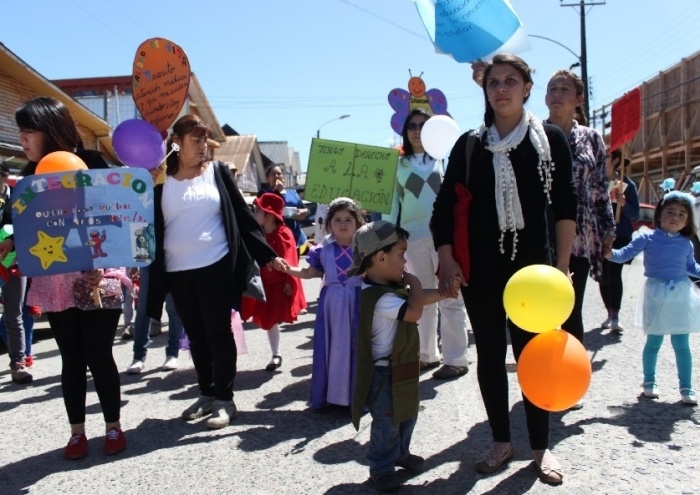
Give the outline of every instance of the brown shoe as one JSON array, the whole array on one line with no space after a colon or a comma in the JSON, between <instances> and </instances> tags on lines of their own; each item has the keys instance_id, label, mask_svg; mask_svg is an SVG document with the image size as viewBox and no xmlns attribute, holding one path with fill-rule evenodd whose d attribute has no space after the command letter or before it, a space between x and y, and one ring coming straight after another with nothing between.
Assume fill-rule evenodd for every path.
<instances>
[{"instance_id":1,"label":"brown shoe","mask_svg":"<svg viewBox=\"0 0 700 495\"><path fill-rule=\"evenodd\" d=\"M420 368L419 368L421 372L427 370L435 368L439 366L441 361L429 362L420 361Z\"/></svg>"},{"instance_id":2,"label":"brown shoe","mask_svg":"<svg viewBox=\"0 0 700 495\"><path fill-rule=\"evenodd\" d=\"M28 372L26 367L24 361L20 361L10 365L11 371L11 378L13 382L20 384L27 384L32 382L33 378L32 374Z\"/></svg>"},{"instance_id":3,"label":"brown shoe","mask_svg":"<svg viewBox=\"0 0 700 495\"><path fill-rule=\"evenodd\" d=\"M493 444L490 450L486 454L483 460L477 462L475 466L477 471L484 474L494 473L506 465L513 457L514 451L511 443L503 443L499 442Z\"/></svg>"},{"instance_id":4,"label":"brown shoe","mask_svg":"<svg viewBox=\"0 0 700 495\"><path fill-rule=\"evenodd\" d=\"M457 378L464 375L468 372L468 366L461 366L443 365L440 369L433 373L432 378L439 380L445 380Z\"/></svg>"}]
</instances>

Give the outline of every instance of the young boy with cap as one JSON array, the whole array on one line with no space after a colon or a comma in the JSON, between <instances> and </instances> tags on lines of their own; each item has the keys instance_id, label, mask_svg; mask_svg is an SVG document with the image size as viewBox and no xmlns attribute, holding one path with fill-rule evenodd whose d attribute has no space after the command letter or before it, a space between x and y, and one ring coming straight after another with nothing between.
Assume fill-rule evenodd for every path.
<instances>
[{"instance_id":1,"label":"young boy with cap","mask_svg":"<svg viewBox=\"0 0 700 495\"><path fill-rule=\"evenodd\" d=\"M436 289L423 289L419 280L415 275L405 272L408 232L387 221L375 221L359 228L353 237L353 261L347 276L365 275L360 298L360 316L357 340L357 364L352 416L353 425L358 429L363 409L367 407L372 417L368 458L371 481L379 491L395 491L401 486L394 469L397 465L411 472L419 472L424 461L422 457L409 453L411 437L416 423L419 403L419 337L416 323L422 314L424 305L434 303L443 298Z\"/></svg>"}]
</instances>

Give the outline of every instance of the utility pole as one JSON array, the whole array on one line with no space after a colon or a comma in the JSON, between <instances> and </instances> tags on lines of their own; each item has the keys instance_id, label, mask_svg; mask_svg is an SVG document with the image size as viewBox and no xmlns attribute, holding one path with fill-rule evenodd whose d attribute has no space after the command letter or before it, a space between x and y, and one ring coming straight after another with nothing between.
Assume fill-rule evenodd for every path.
<instances>
[{"instance_id":1,"label":"utility pole","mask_svg":"<svg viewBox=\"0 0 700 495\"><path fill-rule=\"evenodd\" d=\"M581 53L580 57L581 67L581 76L584 87L584 109L587 120L590 120L589 91L589 83L587 65L586 30L585 15L586 17L585 7L590 6L605 5L606 1L588 1L582 0L577 3L563 3L565 0L560 0L561 4L560 7L578 6L580 15L581 47Z\"/></svg>"}]
</instances>

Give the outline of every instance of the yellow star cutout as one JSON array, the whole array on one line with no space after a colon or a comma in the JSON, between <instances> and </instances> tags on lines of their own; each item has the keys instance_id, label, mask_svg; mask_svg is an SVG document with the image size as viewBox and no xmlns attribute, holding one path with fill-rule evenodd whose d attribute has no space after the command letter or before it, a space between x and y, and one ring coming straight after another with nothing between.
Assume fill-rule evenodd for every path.
<instances>
[{"instance_id":1,"label":"yellow star cutout","mask_svg":"<svg viewBox=\"0 0 700 495\"><path fill-rule=\"evenodd\" d=\"M38 231L38 242L28 250L29 252L39 258L41 262L42 269L46 270L55 262L68 262L63 250L64 237L52 237L42 231Z\"/></svg>"}]
</instances>

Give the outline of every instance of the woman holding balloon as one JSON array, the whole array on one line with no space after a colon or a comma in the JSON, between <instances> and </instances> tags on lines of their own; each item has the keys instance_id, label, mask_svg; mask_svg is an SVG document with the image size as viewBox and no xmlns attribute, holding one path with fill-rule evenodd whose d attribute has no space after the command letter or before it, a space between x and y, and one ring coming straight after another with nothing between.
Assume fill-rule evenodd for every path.
<instances>
[{"instance_id":1,"label":"woman holding balloon","mask_svg":"<svg viewBox=\"0 0 700 495\"><path fill-rule=\"evenodd\" d=\"M86 369L90 370L104 415L106 434L103 451L109 455L121 452L126 446L126 440L120 426L120 378L112 353L112 346L120 316L121 309L98 309L87 311L78 309L73 293L73 283L83 277L92 287L98 285L104 273L100 270L34 277L27 298L27 304L41 307L46 313L62 358L61 382L65 405L70 425L71 437L64 451L65 458L78 459L87 455L87 439L85 433L85 407L87 384ZM20 142L29 162L20 173L26 177L38 173L89 168L107 168L106 164L98 152L85 150L76 125L69 111L61 102L49 97L38 97L27 102L15 111L15 119L20 131Z\"/></svg>"},{"instance_id":2,"label":"woman holding balloon","mask_svg":"<svg viewBox=\"0 0 700 495\"><path fill-rule=\"evenodd\" d=\"M423 148L422 129L432 116L421 109L414 109L406 118L402 131L404 152L399 161L391 212L383 218L409 231L411 235L406 254L408 271L418 277L424 287L435 287L438 281L436 274L438 260L429 227L432 208L442 180L442 162L434 158ZM444 366L432 374L435 379L455 379L468 372L467 351L468 346L466 312L460 296L455 299L444 299L438 303L426 306L418 323L420 338L420 363L421 371L440 366L440 352L438 348L438 308L440 312L440 331Z\"/></svg>"},{"instance_id":3,"label":"woman holding balloon","mask_svg":"<svg viewBox=\"0 0 700 495\"><path fill-rule=\"evenodd\" d=\"M574 309L562 326L583 344L584 328L582 313L586 283L589 276L602 283L605 261L602 253L613 244L615 237L615 225L608 186L606 167L606 149L603 140L596 130L587 126L587 119L583 108L584 92L583 81L574 73L569 70L557 70L548 81L545 101L550 113L545 122L558 126L567 137L573 158L573 171L578 197L577 229L569 265L575 296ZM474 80L481 86L486 63L477 62L472 65ZM573 408L581 408L581 402Z\"/></svg>"},{"instance_id":4,"label":"woman holding balloon","mask_svg":"<svg viewBox=\"0 0 700 495\"><path fill-rule=\"evenodd\" d=\"M517 361L524 347L536 335L520 328L507 319L503 303L504 288L511 276L521 268L535 264L551 264L551 248L556 250L556 268L568 275L568 266L576 228L577 200L573 178L571 152L565 136L559 128L542 122L524 108L532 87L531 70L523 60L513 55L499 54L485 69L484 80L485 116L471 155L466 155L467 133L459 138L452 150L443 183L437 196L431 220L431 228L440 263L440 292L453 297L457 295L448 283L454 276L463 279L462 293L474 334L478 358L477 376L493 436L493 445L475 467L480 473L496 472L513 457L509 419L508 380L505 364L507 345L505 329L509 331L513 352ZM540 479L548 483L562 483L562 468L549 450L549 413L523 397L531 448ZM453 253L454 208L457 198L455 184L465 184L472 195L468 226L468 243L471 260L471 273L468 282ZM551 246L548 223L551 217L555 221L556 245ZM466 185L467 160L470 161L470 175Z\"/></svg>"}]
</instances>

